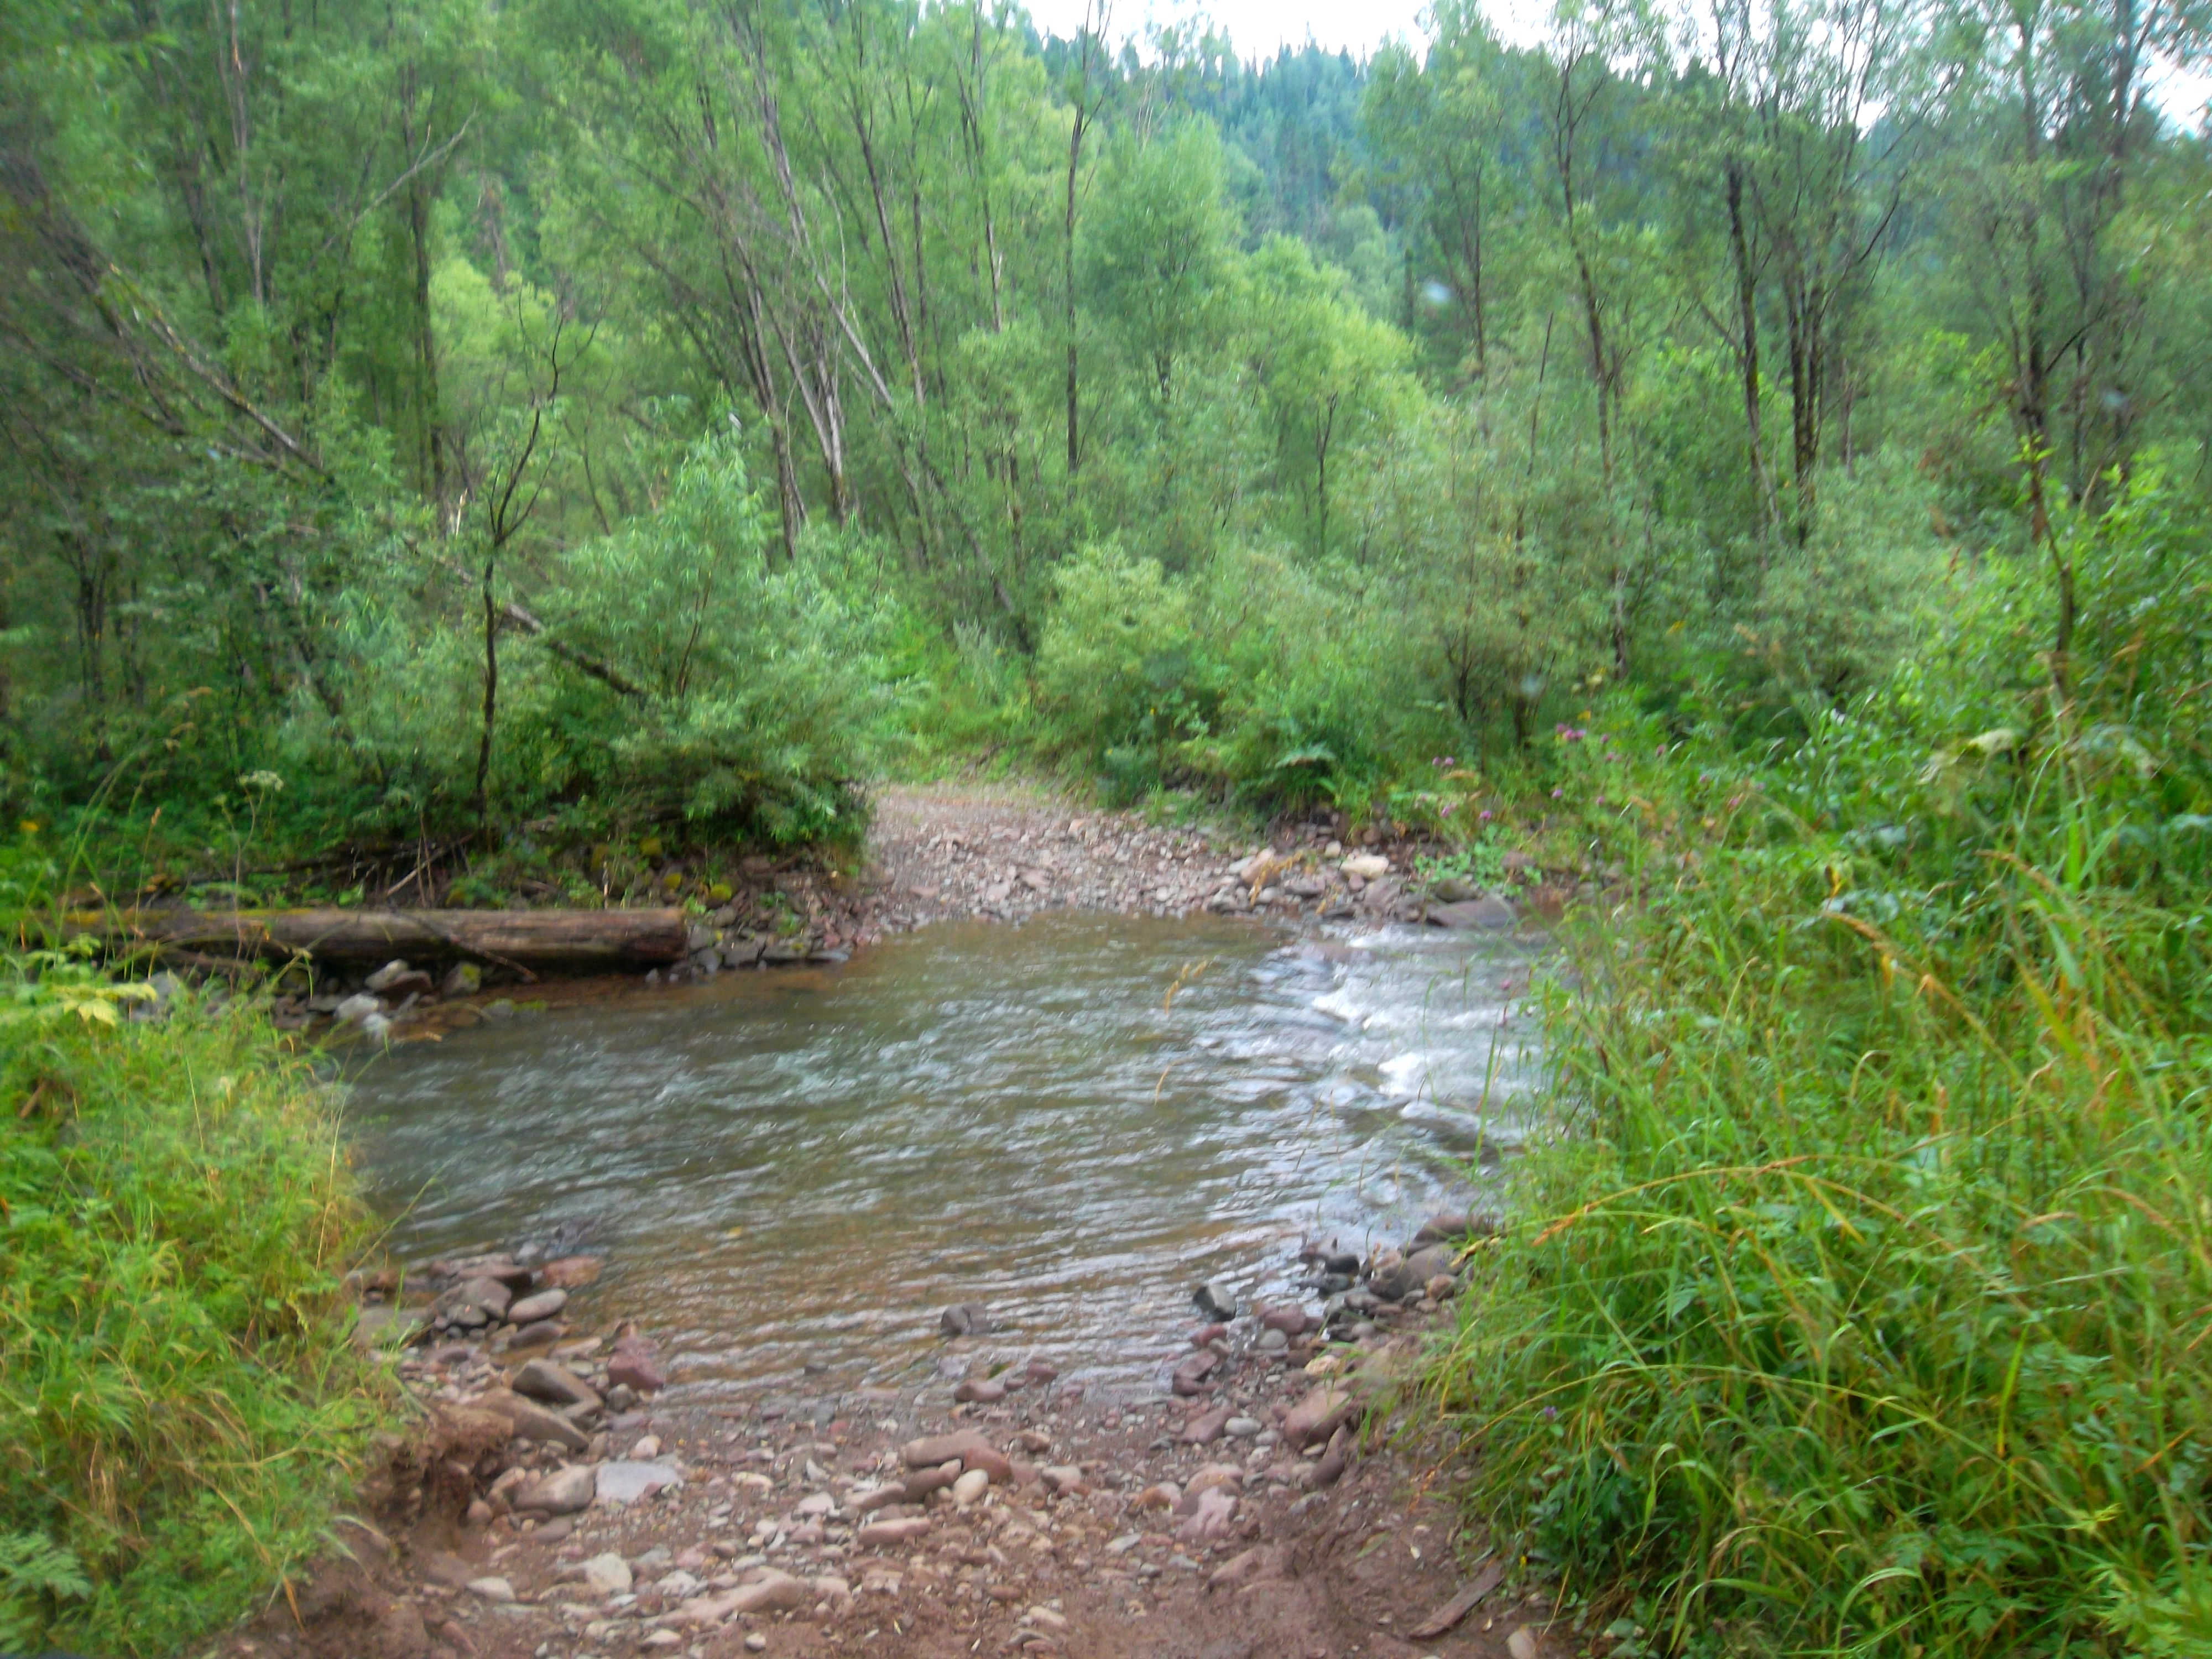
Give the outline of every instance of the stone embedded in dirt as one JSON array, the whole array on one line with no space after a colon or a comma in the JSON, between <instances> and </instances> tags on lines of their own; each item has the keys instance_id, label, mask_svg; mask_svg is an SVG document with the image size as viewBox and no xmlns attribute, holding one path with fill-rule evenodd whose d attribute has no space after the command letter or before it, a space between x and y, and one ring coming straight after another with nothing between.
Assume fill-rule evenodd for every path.
<instances>
[{"instance_id":1,"label":"stone embedded in dirt","mask_svg":"<svg viewBox=\"0 0 2212 1659\"><path fill-rule=\"evenodd\" d=\"M595 1491L596 1501L606 1504L627 1504L642 1501L664 1490L682 1486L684 1478L680 1469L667 1462L617 1460L599 1465Z\"/></svg>"},{"instance_id":2,"label":"stone embedded in dirt","mask_svg":"<svg viewBox=\"0 0 2212 1659\"><path fill-rule=\"evenodd\" d=\"M518 1484L508 1493L509 1504L515 1511L540 1510L551 1515L574 1514L588 1507L594 1496L597 1470L592 1464L567 1466L551 1474Z\"/></svg>"},{"instance_id":3,"label":"stone embedded in dirt","mask_svg":"<svg viewBox=\"0 0 2212 1659\"><path fill-rule=\"evenodd\" d=\"M1171 1374L1171 1389L1176 1395L1191 1396L1205 1391L1207 1380L1219 1364L1221 1356L1209 1349L1197 1352L1185 1357L1174 1366Z\"/></svg>"},{"instance_id":4,"label":"stone embedded in dirt","mask_svg":"<svg viewBox=\"0 0 2212 1659\"><path fill-rule=\"evenodd\" d=\"M1213 1486L1200 1494L1189 1516L1176 1530L1176 1539L1186 1543L1210 1543L1225 1535L1234 1520L1238 1500L1222 1486Z\"/></svg>"},{"instance_id":5,"label":"stone embedded in dirt","mask_svg":"<svg viewBox=\"0 0 2212 1659\"><path fill-rule=\"evenodd\" d=\"M512 1291L500 1279L488 1276L471 1279L449 1294L455 1307L478 1309L495 1319L504 1318L513 1301Z\"/></svg>"},{"instance_id":6,"label":"stone embedded in dirt","mask_svg":"<svg viewBox=\"0 0 2212 1659\"><path fill-rule=\"evenodd\" d=\"M536 1281L544 1288L573 1290L590 1285L600 1275L604 1259L594 1255L579 1255L563 1257L550 1261L538 1270Z\"/></svg>"},{"instance_id":7,"label":"stone embedded in dirt","mask_svg":"<svg viewBox=\"0 0 2212 1659\"><path fill-rule=\"evenodd\" d=\"M1540 1638L1532 1627L1523 1625L1515 1629L1507 1638L1507 1645L1512 1659L1536 1659L1541 1650Z\"/></svg>"},{"instance_id":8,"label":"stone embedded in dirt","mask_svg":"<svg viewBox=\"0 0 2212 1659\"><path fill-rule=\"evenodd\" d=\"M550 1405L565 1408L597 1407L602 1404L598 1394L564 1367L541 1358L530 1360L516 1373L510 1384L514 1393Z\"/></svg>"},{"instance_id":9,"label":"stone embedded in dirt","mask_svg":"<svg viewBox=\"0 0 2212 1659\"><path fill-rule=\"evenodd\" d=\"M1200 1285L1193 1292L1193 1301L1201 1316L1209 1321L1224 1322L1236 1318L1237 1308L1232 1295L1220 1280L1212 1280Z\"/></svg>"},{"instance_id":10,"label":"stone embedded in dirt","mask_svg":"<svg viewBox=\"0 0 2212 1659\"><path fill-rule=\"evenodd\" d=\"M1260 1420L1248 1416L1231 1417L1224 1425L1224 1431L1230 1437L1243 1439L1253 1438L1261 1433L1264 1425Z\"/></svg>"},{"instance_id":11,"label":"stone embedded in dirt","mask_svg":"<svg viewBox=\"0 0 2212 1659\"><path fill-rule=\"evenodd\" d=\"M951 1487L965 1471L960 1460L953 1459L934 1468L919 1470L909 1475L902 1484L903 1500L909 1503L925 1503L935 1492Z\"/></svg>"},{"instance_id":12,"label":"stone embedded in dirt","mask_svg":"<svg viewBox=\"0 0 2212 1659\"><path fill-rule=\"evenodd\" d=\"M1410 1248L1416 1250L1431 1244L1452 1243L1479 1233L1478 1224L1469 1212L1445 1211L1434 1213L1426 1219L1410 1242Z\"/></svg>"},{"instance_id":13,"label":"stone embedded in dirt","mask_svg":"<svg viewBox=\"0 0 2212 1659\"><path fill-rule=\"evenodd\" d=\"M1392 1260L1395 1253L1386 1252L1378 1256L1378 1267L1370 1283L1375 1294L1388 1300L1400 1301L1421 1293L1430 1278L1449 1274L1455 1254L1448 1246L1428 1246L1406 1258Z\"/></svg>"},{"instance_id":14,"label":"stone embedded in dirt","mask_svg":"<svg viewBox=\"0 0 2212 1659\"><path fill-rule=\"evenodd\" d=\"M532 1322L516 1330L508 1342L509 1351L544 1346L558 1340L567 1334L568 1327L556 1321L546 1320Z\"/></svg>"},{"instance_id":15,"label":"stone embedded in dirt","mask_svg":"<svg viewBox=\"0 0 2212 1659\"><path fill-rule=\"evenodd\" d=\"M476 1568L459 1557L444 1552L433 1552L423 1559L422 1565L422 1577L428 1582L451 1589L464 1589L477 1575Z\"/></svg>"},{"instance_id":16,"label":"stone embedded in dirt","mask_svg":"<svg viewBox=\"0 0 2212 1659\"><path fill-rule=\"evenodd\" d=\"M1281 1553L1276 1547L1262 1546L1249 1549L1232 1558L1211 1575L1207 1581L1208 1589L1217 1590L1240 1589L1261 1580L1279 1576L1282 1566Z\"/></svg>"},{"instance_id":17,"label":"stone embedded in dirt","mask_svg":"<svg viewBox=\"0 0 2212 1659\"><path fill-rule=\"evenodd\" d=\"M978 1468L966 1470L955 1480L951 1489L955 1502L963 1507L972 1504L981 1498L990 1486L991 1477L986 1470Z\"/></svg>"},{"instance_id":18,"label":"stone embedded in dirt","mask_svg":"<svg viewBox=\"0 0 2212 1659\"><path fill-rule=\"evenodd\" d=\"M1444 1634L1462 1621L1474 1607L1489 1595L1504 1578L1504 1565L1494 1560L1486 1565L1477 1577L1409 1633L1413 1640L1424 1641Z\"/></svg>"},{"instance_id":19,"label":"stone embedded in dirt","mask_svg":"<svg viewBox=\"0 0 2212 1659\"><path fill-rule=\"evenodd\" d=\"M1346 875L1354 875L1370 881L1389 875L1391 866L1389 859L1380 854L1362 854L1344 860L1340 867Z\"/></svg>"},{"instance_id":20,"label":"stone embedded in dirt","mask_svg":"<svg viewBox=\"0 0 2212 1659\"><path fill-rule=\"evenodd\" d=\"M590 1438L567 1419L506 1389L494 1389L481 1396L477 1403L483 1410L496 1414L507 1423L513 1437L556 1444L571 1450L584 1450Z\"/></svg>"},{"instance_id":21,"label":"stone embedded in dirt","mask_svg":"<svg viewBox=\"0 0 2212 1659\"><path fill-rule=\"evenodd\" d=\"M895 1503L908 1501L903 1482L891 1482L857 1493L848 1499L848 1505L856 1513L866 1514Z\"/></svg>"},{"instance_id":22,"label":"stone embedded in dirt","mask_svg":"<svg viewBox=\"0 0 2212 1659\"><path fill-rule=\"evenodd\" d=\"M956 1403L973 1403L986 1404L997 1403L1005 1398L1007 1389L1005 1382L994 1379L969 1379L960 1383L953 1392Z\"/></svg>"},{"instance_id":23,"label":"stone embedded in dirt","mask_svg":"<svg viewBox=\"0 0 2212 1659\"><path fill-rule=\"evenodd\" d=\"M855 1542L862 1547L878 1547L908 1543L924 1535L930 1530L931 1522L927 1516L904 1516L869 1522L858 1528L854 1535Z\"/></svg>"},{"instance_id":24,"label":"stone embedded in dirt","mask_svg":"<svg viewBox=\"0 0 2212 1659\"><path fill-rule=\"evenodd\" d=\"M1286 1337L1296 1337L1304 1334L1313 1322L1311 1316L1303 1306L1293 1304L1280 1304L1261 1310L1259 1317L1263 1330L1278 1332Z\"/></svg>"},{"instance_id":25,"label":"stone embedded in dirt","mask_svg":"<svg viewBox=\"0 0 2212 1659\"><path fill-rule=\"evenodd\" d=\"M981 1304L969 1303L946 1308L939 1315L939 1328L942 1334L948 1337L974 1336L988 1334L994 1328L988 1309Z\"/></svg>"},{"instance_id":26,"label":"stone embedded in dirt","mask_svg":"<svg viewBox=\"0 0 2212 1659\"><path fill-rule=\"evenodd\" d=\"M1310 1393L1285 1415L1281 1425L1282 1441L1294 1450L1302 1449L1310 1440L1327 1438L1358 1409L1350 1393L1333 1382L1325 1382Z\"/></svg>"},{"instance_id":27,"label":"stone embedded in dirt","mask_svg":"<svg viewBox=\"0 0 2212 1659\"><path fill-rule=\"evenodd\" d=\"M1191 1418L1174 1437L1177 1443L1190 1445L1207 1445L1219 1438L1235 1412L1234 1407L1220 1406L1198 1413Z\"/></svg>"},{"instance_id":28,"label":"stone embedded in dirt","mask_svg":"<svg viewBox=\"0 0 2212 1659\"><path fill-rule=\"evenodd\" d=\"M550 1319L565 1307L568 1298L567 1291L556 1288L537 1292L511 1303L507 1310L506 1319L520 1327Z\"/></svg>"},{"instance_id":29,"label":"stone embedded in dirt","mask_svg":"<svg viewBox=\"0 0 2212 1659\"><path fill-rule=\"evenodd\" d=\"M632 1571L628 1562L618 1553L608 1552L586 1560L580 1564L580 1578L591 1589L602 1597L629 1593L634 1582Z\"/></svg>"},{"instance_id":30,"label":"stone embedded in dirt","mask_svg":"<svg viewBox=\"0 0 2212 1659\"><path fill-rule=\"evenodd\" d=\"M1281 1331L1274 1329L1267 1329L1261 1333L1255 1345L1258 1352L1268 1354L1280 1354L1287 1352L1291 1340Z\"/></svg>"},{"instance_id":31,"label":"stone embedded in dirt","mask_svg":"<svg viewBox=\"0 0 2212 1659\"><path fill-rule=\"evenodd\" d=\"M1038 1473L1047 1489L1059 1495L1081 1494L1091 1490L1080 1468L1073 1465L1045 1466Z\"/></svg>"},{"instance_id":32,"label":"stone embedded in dirt","mask_svg":"<svg viewBox=\"0 0 2212 1659\"><path fill-rule=\"evenodd\" d=\"M1016 1442L1024 1449L1034 1455L1040 1455L1048 1450L1053 1443L1050 1436L1039 1430L1032 1428L1021 1431L1016 1437Z\"/></svg>"},{"instance_id":33,"label":"stone embedded in dirt","mask_svg":"<svg viewBox=\"0 0 2212 1659\"><path fill-rule=\"evenodd\" d=\"M501 1577L486 1577L470 1580L465 1587L469 1591L488 1601L497 1602L514 1602L516 1598L511 1582Z\"/></svg>"},{"instance_id":34,"label":"stone embedded in dirt","mask_svg":"<svg viewBox=\"0 0 2212 1659\"><path fill-rule=\"evenodd\" d=\"M995 1482L1010 1483L1012 1474L1011 1462L972 1428L909 1441L902 1449L902 1461L912 1469L934 1468L945 1462L957 1460L968 1468L983 1468Z\"/></svg>"},{"instance_id":35,"label":"stone embedded in dirt","mask_svg":"<svg viewBox=\"0 0 2212 1659\"><path fill-rule=\"evenodd\" d=\"M1229 1333L1229 1327L1224 1323L1214 1322L1194 1327L1189 1331L1188 1337L1191 1346L1194 1348L1205 1348L1226 1339Z\"/></svg>"},{"instance_id":36,"label":"stone embedded in dirt","mask_svg":"<svg viewBox=\"0 0 2212 1659\"><path fill-rule=\"evenodd\" d=\"M1179 1486L1172 1481L1162 1481L1146 1487L1133 1501L1133 1507L1140 1511L1152 1510L1173 1510L1181 1504L1182 1495Z\"/></svg>"},{"instance_id":37,"label":"stone embedded in dirt","mask_svg":"<svg viewBox=\"0 0 2212 1659\"><path fill-rule=\"evenodd\" d=\"M1026 1375L1031 1383L1042 1386L1056 1380L1058 1374L1057 1369L1048 1362L1042 1359L1031 1359L1026 1368Z\"/></svg>"},{"instance_id":38,"label":"stone embedded in dirt","mask_svg":"<svg viewBox=\"0 0 2212 1659\"><path fill-rule=\"evenodd\" d=\"M405 960L393 959L368 975L364 981L365 988L372 993L381 994L391 988L398 981L415 971Z\"/></svg>"},{"instance_id":39,"label":"stone embedded in dirt","mask_svg":"<svg viewBox=\"0 0 2212 1659\"><path fill-rule=\"evenodd\" d=\"M1217 1488L1234 1488L1241 1491L1246 1477L1245 1470L1234 1464L1215 1463L1204 1466L1185 1483L1180 1510L1184 1513L1190 1512L1198 1496L1205 1492Z\"/></svg>"}]
</instances>

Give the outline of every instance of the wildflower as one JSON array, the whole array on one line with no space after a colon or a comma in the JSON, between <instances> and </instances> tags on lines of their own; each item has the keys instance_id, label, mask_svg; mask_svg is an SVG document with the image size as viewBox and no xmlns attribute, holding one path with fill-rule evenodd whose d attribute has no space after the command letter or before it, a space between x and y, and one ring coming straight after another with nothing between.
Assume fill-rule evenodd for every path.
<instances>
[{"instance_id":1,"label":"wildflower","mask_svg":"<svg viewBox=\"0 0 2212 1659\"><path fill-rule=\"evenodd\" d=\"M1432 766L1441 770L1452 769L1457 763L1455 757L1447 755L1433 757L1431 763Z\"/></svg>"},{"instance_id":2,"label":"wildflower","mask_svg":"<svg viewBox=\"0 0 2212 1659\"><path fill-rule=\"evenodd\" d=\"M1564 789L1560 787L1555 787L1552 792L1552 799L1564 799Z\"/></svg>"},{"instance_id":3,"label":"wildflower","mask_svg":"<svg viewBox=\"0 0 2212 1659\"><path fill-rule=\"evenodd\" d=\"M1491 821L1492 817L1492 812L1487 809L1480 811L1479 816L1480 821L1486 823Z\"/></svg>"}]
</instances>

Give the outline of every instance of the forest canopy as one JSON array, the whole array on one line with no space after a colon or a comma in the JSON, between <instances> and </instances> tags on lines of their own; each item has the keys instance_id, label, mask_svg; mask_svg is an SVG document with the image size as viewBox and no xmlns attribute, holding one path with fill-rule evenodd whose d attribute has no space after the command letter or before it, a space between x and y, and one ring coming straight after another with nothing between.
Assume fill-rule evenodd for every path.
<instances>
[{"instance_id":1,"label":"forest canopy","mask_svg":"<svg viewBox=\"0 0 2212 1659\"><path fill-rule=\"evenodd\" d=\"M902 752L986 739L1090 771L1125 797L1170 787L1253 806L1382 801L1441 756L1520 756L1610 685L1662 708L1706 687L1752 740L1796 732L1882 680L1922 623L2009 571L2062 678L2079 609L2071 537L2148 479L2194 506L2207 480L2205 143L2170 88L2206 41L2201 6L1853 0L1563 4L1540 46L1507 47L1472 5L1442 0L1428 37L1361 62L1311 46L1249 64L1203 27L1046 39L1008 5L565 0L198 6L28 0L7 9L0 182L0 491L6 786L19 817L161 804L179 836L251 809L301 846L386 845L683 822L690 833L793 841L850 831L860 782Z\"/></svg>"}]
</instances>

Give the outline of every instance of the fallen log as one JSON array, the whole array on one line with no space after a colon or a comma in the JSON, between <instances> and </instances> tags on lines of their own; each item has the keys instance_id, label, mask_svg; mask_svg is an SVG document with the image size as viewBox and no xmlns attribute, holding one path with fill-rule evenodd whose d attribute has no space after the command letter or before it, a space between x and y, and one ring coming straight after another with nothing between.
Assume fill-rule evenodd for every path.
<instances>
[{"instance_id":1,"label":"fallen log","mask_svg":"<svg viewBox=\"0 0 2212 1659\"><path fill-rule=\"evenodd\" d=\"M495 910L277 909L204 912L181 908L149 908L105 915L72 915L64 931L70 936L90 935L117 949L137 945L234 958L287 959L303 955L319 961L380 963L398 957L414 962L468 960L522 969L586 972L647 968L681 961L688 949L688 926L682 909Z\"/></svg>"}]
</instances>

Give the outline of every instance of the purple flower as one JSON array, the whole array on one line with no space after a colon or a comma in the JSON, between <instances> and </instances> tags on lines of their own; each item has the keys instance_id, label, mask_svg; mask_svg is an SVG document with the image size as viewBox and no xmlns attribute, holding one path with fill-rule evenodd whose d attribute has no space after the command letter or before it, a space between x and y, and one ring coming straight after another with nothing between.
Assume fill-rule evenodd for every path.
<instances>
[{"instance_id":1,"label":"purple flower","mask_svg":"<svg viewBox=\"0 0 2212 1659\"><path fill-rule=\"evenodd\" d=\"M1431 763L1432 766L1439 769L1448 769L1456 765L1455 759L1449 756L1439 756L1433 758Z\"/></svg>"},{"instance_id":2,"label":"purple flower","mask_svg":"<svg viewBox=\"0 0 2212 1659\"><path fill-rule=\"evenodd\" d=\"M1480 821L1486 823L1492 821L1492 814L1490 810L1485 809L1479 813Z\"/></svg>"}]
</instances>

